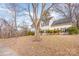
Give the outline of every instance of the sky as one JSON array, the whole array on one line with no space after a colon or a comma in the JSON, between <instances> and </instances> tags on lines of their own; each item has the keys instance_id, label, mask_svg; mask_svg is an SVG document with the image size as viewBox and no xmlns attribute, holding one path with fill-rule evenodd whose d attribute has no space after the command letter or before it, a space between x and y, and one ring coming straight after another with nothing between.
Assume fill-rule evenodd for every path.
<instances>
[{"instance_id":1,"label":"sky","mask_svg":"<svg viewBox=\"0 0 79 59\"><path fill-rule=\"evenodd\" d=\"M21 24L19 25L23 24L21 23L25 21L27 24L27 25L31 25L32 23L29 17L28 16L24 16L23 14L27 14L28 13L27 10L25 11L22 9L26 9L28 4L23 3L19 3L18 6L17 10L21 11L17 14L20 16L17 16L17 22L18 24L17 25ZM7 5L3 3L0 3L0 17L5 18L5 19L10 21L12 19L12 15L10 14L11 12L7 7ZM62 17L59 17L57 13L54 12L50 14L54 17L54 20ZM41 7L41 3L38 9L39 9L39 11L38 15L40 15L41 11L40 13ZM49 7L50 4L47 4L46 8ZM32 9L32 7L30 7L31 9L31 14L33 12ZM50 21L50 25L52 22L53 21Z\"/></svg>"},{"instance_id":2,"label":"sky","mask_svg":"<svg viewBox=\"0 0 79 59\"><path fill-rule=\"evenodd\" d=\"M11 20L12 19L12 15L10 14L10 10L8 10L7 6L4 4L0 4L0 16L1 18L5 18L7 20ZM27 22L26 19L28 18L25 16L17 16L17 20L18 24L19 24L24 21L25 21L28 23L26 24L30 23L28 19ZM20 7L24 8L26 6L23 4L19 4L19 8ZM20 14L25 13L23 10L22 12L18 13Z\"/></svg>"}]
</instances>

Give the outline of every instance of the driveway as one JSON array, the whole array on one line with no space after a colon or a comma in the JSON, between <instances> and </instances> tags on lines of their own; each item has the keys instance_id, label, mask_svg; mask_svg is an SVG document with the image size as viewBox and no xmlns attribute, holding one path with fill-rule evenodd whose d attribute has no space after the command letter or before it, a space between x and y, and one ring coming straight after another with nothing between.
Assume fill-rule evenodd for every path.
<instances>
[{"instance_id":1,"label":"driveway","mask_svg":"<svg viewBox=\"0 0 79 59\"><path fill-rule=\"evenodd\" d=\"M17 56L17 53L8 47L4 46L6 45L0 44L0 56Z\"/></svg>"}]
</instances>

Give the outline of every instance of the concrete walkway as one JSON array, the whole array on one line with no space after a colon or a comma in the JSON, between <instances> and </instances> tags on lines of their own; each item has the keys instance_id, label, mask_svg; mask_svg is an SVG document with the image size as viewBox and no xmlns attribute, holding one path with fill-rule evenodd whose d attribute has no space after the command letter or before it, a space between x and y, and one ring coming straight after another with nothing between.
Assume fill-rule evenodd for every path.
<instances>
[{"instance_id":1,"label":"concrete walkway","mask_svg":"<svg viewBox=\"0 0 79 59\"><path fill-rule=\"evenodd\" d=\"M8 47L7 47L2 44L0 44L0 56L17 56L17 53Z\"/></svg>"}]
</instances>

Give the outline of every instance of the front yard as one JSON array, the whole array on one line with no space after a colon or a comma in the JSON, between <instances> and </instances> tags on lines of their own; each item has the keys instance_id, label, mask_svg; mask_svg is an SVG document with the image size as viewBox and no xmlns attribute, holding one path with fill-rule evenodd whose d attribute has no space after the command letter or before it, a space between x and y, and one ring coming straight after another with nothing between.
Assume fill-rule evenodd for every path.
<instances>
[{"instance_id":1,"label":"front yard","mask_svg":"<svg viewBox=\"0 0 79 59\"><path fill-rule=\"evenodd\" d=\"M43 41L37 42L33 42L33 38L35 37L31 36L27 36L15 38L4 39L0 39L0 43L3 44L4 47L7 47L11 49L16 52L17 55L28 56L26 55L36 56L40 56L38 55L42 56L46 56L49 55L47 56L61 55L79 55L79 35L50 35L46 36L41 36L42 40Z\"/></svg>"}]
</instances>

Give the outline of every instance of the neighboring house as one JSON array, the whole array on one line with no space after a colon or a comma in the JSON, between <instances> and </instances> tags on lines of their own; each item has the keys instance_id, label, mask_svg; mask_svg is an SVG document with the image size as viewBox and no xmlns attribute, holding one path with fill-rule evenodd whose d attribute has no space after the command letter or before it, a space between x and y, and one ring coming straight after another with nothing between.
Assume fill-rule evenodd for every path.
<instances>
[{"instance_id":1,"label":"neighboring house","mask_svg":"<svg viewBox=\"0 0 79 59\"><path fill-rule=\"evenodd\" d=\"M53 21L53 23L49 26L50 25L46 26L41 27L41 30L60 30L64 31L68 28L72 26L72 20L68 19L62 19L58 20Z\"/></svg>"}]
</instances>

